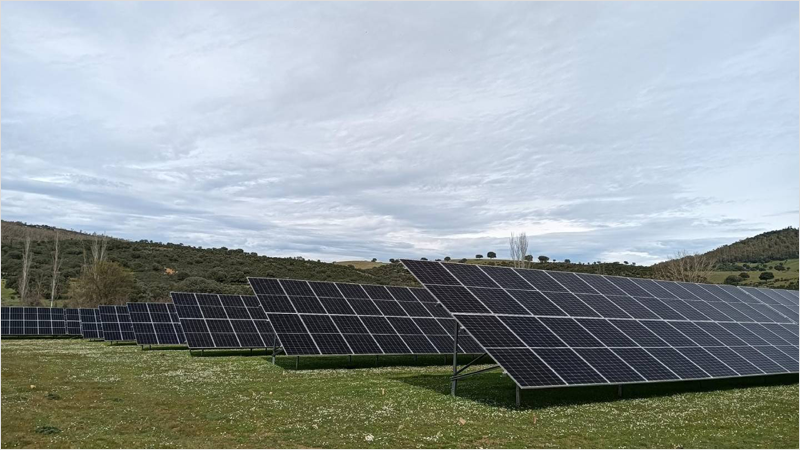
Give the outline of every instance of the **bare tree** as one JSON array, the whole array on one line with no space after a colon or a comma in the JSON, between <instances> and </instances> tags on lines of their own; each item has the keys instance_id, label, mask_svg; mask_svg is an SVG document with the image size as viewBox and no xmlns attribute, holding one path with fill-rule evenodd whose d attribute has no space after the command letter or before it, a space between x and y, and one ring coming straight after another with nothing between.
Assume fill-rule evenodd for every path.
<instances>
[{"instance_id":1,"label":"bare tree","mask_svg":"<svg viewBox=\"0 0 800 450\"><path fill-rule=\"evenodd\" d=\"M107 237L105 235L99 236L95 234L92 241L91 250L93 259L92 263L95 264L105 260L106 256L107 241Z\"/></svg>"},{"instance_id":2,"label":"bare tree","mask_svg":"<svg viewBox=\"0 0 800 450\"><path fill-rule=\"evenodd\" d=\"M522 268L527 267L528 263L525 257L526 257L528 248L528 241L526 233L522 232L518 235L516 235L512 232L509 239L510 253L510 258L513 262L514 268Z\"/></svg>"},{"instance_id":3,"label":"bare tree","mask_svg":"<svg viewBox=\"0 0 800 450\"><path fill-rule=\"evenodd\" d=\"M60 277L60 270L63 260L63 259L59 254L59 231L56 229L54 240L53 268L51 283L50 302L50 308L54 307L54 301L58 293Z\"/></svg>"},{"instance_id":4,"label":"bare tree","mask_svg":"<svg viewBox=\"0 0 800 450\"><path fill-rule=\"evenodd\" d=\"M691 282L696 283L705 282L716 263L716 259L705 254L690 254L684 250L675 253L671 259L653 266L656 277L661 279L675 281Z\"/></svg>"},{"instance_id":5,"label":"bare tree","mask_svg":"<svg viewBox=\"0 0 800 450\"><path fill-rule=\"evenodd\" d=\"M30 268L32 259L31 242L30 232L25 237L23 249L22 269L18 287L21 301L24 305L30 294L29 290L30 280Z\"/></svg>"}]
</instances>

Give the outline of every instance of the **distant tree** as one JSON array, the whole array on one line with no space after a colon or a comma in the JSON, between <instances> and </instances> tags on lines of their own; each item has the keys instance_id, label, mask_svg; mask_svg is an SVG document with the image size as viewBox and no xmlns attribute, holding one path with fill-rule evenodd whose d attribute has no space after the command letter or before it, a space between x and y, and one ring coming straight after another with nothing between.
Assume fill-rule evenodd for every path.
<instances>
[{"instance_id":1,"label":"distant tree","mask_svg":"<svg viewBox=\"0 0 800 450\"><path fill-rule=\"evenodd\" d=\"M444 261L448 262L451 261L451 257L447 256L444 259Z\"/></svg>"},{"instance_id":2,"label":"distant tree","mask_svg":"<svg viewBox=\"0 0 800 450\"><path fill-rule=\"evenodd\" d=\"M21 301L24 304L28 304L30 281L30 268L33 256L33 253L31 249L31 240L30 231L26 229L26 233L23 247L22 260L22 268L20 278L18 282L18 289Z\"/></svg>"},{"instance_id":3,"label":"distant tree","mask_svg":"<svg viewBox=\"0 0 800 450\"><path fill-rule=\"evenodd\" d=\"M434 260L437 262L441 262L442 260L438 258Z\"/></svg>"},{"instance_id":4,"label":"distant tree","mask_svg":"<svg viewBox=\"0 0 800 450\"><path fill-rule=\"evenodd\" d=\"M397 261L393 258L390 258L389 261L390 263L394 263Z\"/></svg>"},{"instance_id":5,"label":"distant tree","mask_svg":"<svg viewBox=\"0 0 800 450\"><path fill-rule=\"evenodd\" d=\"M423 261L427 261L429 260L425 257L422 257L421 260Z\"/></svg>"},{"instance_id":6,"label":"distant tree","mask_svg":"<svg viewBox=\"0 0 800 450\"><path fill-rule=\"evenodd\" d=\"M538 256L539 263L544 263L548 262L550 258L546 256L542 255Z\"/></svg>"},{"instance_id":7,"label":"distant tree","mask_svg":"<svg viewBox=\"0 0 800 450\"><path fill-rule=\"evenodd\" d=\"M463 258L459 260L459 263L467 263L468 259L467 261L467 258Z\"/></svg>"},{"instance_id":8,"label":"distant tree","mask_svg":"<svg viewBox=\"0 0 800 450\"><path fill-rule=\"evenodd\" d=\"M665 280L697 283L704 282L716 264L716 260L709 253L703 254L690 254L685 251L680 251L673 255L672 259L662 263L653 266L654 272L657 278Z\"/></svg>"},{"instance_id":9,"label":"distant tree","mask_svg":"<svg viewBox=\"0 0 800 450\"><path fill-rule=\"evenodd\" d=\"M529 263L532 262L533 258L533 256L529 254L527 255L525 255L524 260Z\"/></svg>"},{"instance_id":10,"label":"distant tree","mask_svg":"<svg viewBox=\"0 0 800 450\"><path fill-rule=\"evenodd\" d=\"M69 297L73 306L90 307L95 307L101 304L124 304L128 301L129 297L135 286L134 274L115 262L103 260L85 266L80 276L70 282L68 292Z\"/></svg>"},{"instance_id":11,"label":"distant tree","mask_svg":"<svg viewBox=\"0 0 800 450\"><path fill-rule=\"evenodd\" d=\"M378 261L377 258L372 258L371 262L375 263L376 262Z\"/></svg>"},{"instance_id":12,"label":"distant tree","mask_svg":"<svg viewBox=\"0 0 800 450\"><path fill-rule=\"evenodd\" d=\"M526 233L522 232L516 235L512 232L509 239L510 257L513 263L513 266L517 268L523 268L528 266L532 258L530 259L526 256L528 248L528 241Z\"/></svg>"},{"instance_id":13,"label":"distant tree","mask_svg":"<svg viewBox=\"0 0 800 450\"><path fill-rule=\"evenodd\" d=\"M627 261L623 261L623 264L627 265L630 263Z\"/></svg>"},{"instance_id":14,"label":"distant tree","mask_svg":"<svg viewBox=\"0 0 800 450\"><path fill-rule=\"evenodd\" d=\"M564 263L569 264L571 263L571 260L570 259L566 259L565 258Z\"/></svg>"},{"instance_id":15,"label":"distant tree","mask_svg":"<svg viewBox=\"0 0 800 450\"><path fill-rule=\"evenodd\" d=\"M766 280L774 279L774 275L772 272L766 271L767 272L763 272L759 275L759 279L767 281Z\"/></svg>"},{"instance_id":16,"label":"distant tree","mask_svg":"<svg viewBox=\"0 0 800 450\"><path fill-rule=\"evenodd\" d=\"M786 269L783 264L784 263L780 263L774 266L775 270L782 271L786 270Z\"/></svg>"},{"instance_id":17,"label":"distant tree","mask_svg":"<svg viewBox=\"0 0 800 450\"><path fill-rule=\"evenodd\" d=\"M489 252L488 251L487 256L489 259L493 259L497 256L495 252Z\"/></svg>"},{"instance_id":18,"label":"distant tree","mask_svg":"<svg viewBox=\"0 0 800 450\"><path fill-rule=\"evenodd\" d=\"M552 261L553 263L557 262L557 259L553 258Z\"/></svg>"},{"instance_id":19,"label":"distant tree","mask_svg":"<svg viewBox=\"0 0 800 450\"><path fill-rule=\"evenodd\" d=\"M476 254L475 257L477 259L482 259L483 257L484 256L480 254Z\"/></svg>"},{"instance_id":20,"label":"distant tree","mask_svg":"<svg viewBox=\"0 0 800 450\"><path fill-rule=\"evenodd\" d=\"M750 278L750 275L746 272L742 272L737 276L742 279L746 279Z\"/></svg>"},{"instance_id":21,"label":"distant tree","mask_svg":"<svg viewBox=\"0 0 800 450\"><path fill-rule=\"evenodd\" d=\"M741 280L741 278L735 275L729 275L729 276L725 278L724 283L725 284L733 285L737 285Z\"/></svg>"}]
</instances>

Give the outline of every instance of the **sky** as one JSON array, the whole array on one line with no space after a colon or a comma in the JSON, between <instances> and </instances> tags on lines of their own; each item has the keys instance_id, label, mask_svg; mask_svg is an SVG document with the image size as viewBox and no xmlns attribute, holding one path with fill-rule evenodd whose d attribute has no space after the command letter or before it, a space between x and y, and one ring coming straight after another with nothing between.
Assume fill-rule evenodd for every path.
<instances>
[{"instance_id":1,"label":"sky","mask_svg":"<svg viewBox=\"0 0 800 450\"><path fill-rule=\"evenodd\" d=\"M700 252L769 230L799 225L798 3L185 3L3 3L0 21L2 218L107 234L115 237L243 249L271 256L299 256L326 261L362 259L470 257L492 251L507 258L510 232L527 232L530 254L575 261L624 261L651 264L683 251Z\"/></svg>"}]
</instances>

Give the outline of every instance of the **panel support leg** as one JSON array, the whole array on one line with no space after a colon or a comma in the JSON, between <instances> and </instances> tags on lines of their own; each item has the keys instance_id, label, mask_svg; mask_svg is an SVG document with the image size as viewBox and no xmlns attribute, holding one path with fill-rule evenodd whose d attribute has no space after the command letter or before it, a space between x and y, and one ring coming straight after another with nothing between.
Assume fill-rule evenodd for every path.
<instances>
[{"instance_id":1,"label":"panel support leg","mask_svg":"<svg viewBox=\"0 0 800 450\"><path fill-rule=\"evenodd\" d=\"M276 351L277 347L277 335L275 332L273 335L272 360L272 364L275 365Z\"/></svg>"},{"instance_id":2,"label":"panel support leg","mask_svg":"<svg viewBox=\"0 0 800 450\"><path fill-rule=\"evenodd\" d=\"M348 363L351 364L352 364L352 355L348 355Z\"/></svg>"},{"instance_id":3,"label":"panel support leg","mask_svg":"<svg viewBox=\"0 0 800 450\"><path fill-rule=\"evenodd\" d=\"M521 404L521 391L519 385L516 385L516 405L518 408Z\"/></svg>"},{"instance_id":4,"label":"panel support leg","mask_svg":"<svg viewBox=\"0 0 800 450\"><path fill-rule=\"evenodd\" d=\"M623 396L623 387L622 385L618 385L618 397L622 398Z\"/></svg>"},{"instance_id":5,"label":"panel support leg","mask_svg":"<svg viewBox=\"0 0 800 450\"><path fill-rule=\"evenodd\" d=\"M298 369L299 367L299 356L297 356L296 359L296 364L295 369Z\"/></svg>"},{"instance_id":6,"label":"panel support leg","mask_svg":"<svg viewBox=\"0 0 800 450\"><path fill-rule=\"evenodd\" d=\"M379 363L379 355L376 355L376 367Z\"/></svg>"},{"instance_id":7,"label":"panel support leg","mask_svg":"<svg viewBox=\"0 0 800 450\"><path fill-rule=\"evenodd\" d=\"M453 377L457 376L458 370L457 364L458 346L458 337L459 333L460 325L456 322L454 334L453 360ZM451 396L456 397L457 379L451 379Z\"/></svg>"}]
</instances>

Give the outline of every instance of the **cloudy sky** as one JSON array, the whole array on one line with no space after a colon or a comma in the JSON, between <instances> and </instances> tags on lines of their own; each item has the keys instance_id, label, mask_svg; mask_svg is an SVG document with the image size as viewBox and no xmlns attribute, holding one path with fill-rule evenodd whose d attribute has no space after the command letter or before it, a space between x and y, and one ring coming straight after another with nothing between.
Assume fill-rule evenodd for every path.
<instances>
[{"instance_id":1,"label":"cloudy sky","mask_svg":"<svg viewBox=\"0 0 800 450\"><path fill-rule=\"evenodd\" d=\"M117 237L238 248L274 256L303 256L327 261L364 258L469 256L493 250L506 257L509 232L527 231L532 254L576 261L629 260L645 265L666 258L678 250L701 251L767 230L798 225L798 82L798 3L564 3L462 4L102 3L24 3L2 5L2 218L110 234Z\"/></svg>"}]
</instances>

